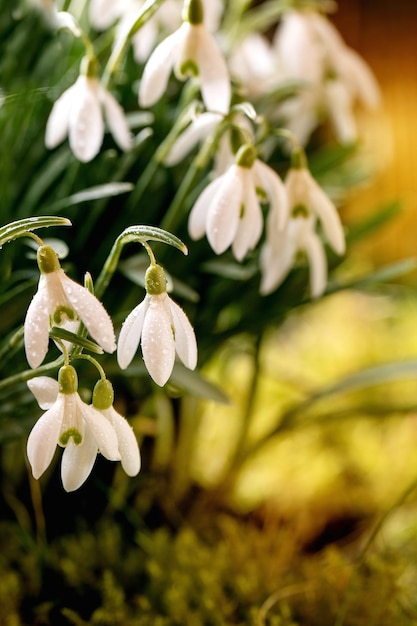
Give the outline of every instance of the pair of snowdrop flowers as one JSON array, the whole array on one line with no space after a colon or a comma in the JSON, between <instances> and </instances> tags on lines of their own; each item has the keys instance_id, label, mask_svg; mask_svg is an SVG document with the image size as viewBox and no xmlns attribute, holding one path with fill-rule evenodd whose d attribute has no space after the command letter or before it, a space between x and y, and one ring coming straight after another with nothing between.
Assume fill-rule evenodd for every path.
<instances>
[{"instance_id":1,"label":"pair of snowdrop flowers","mask_svg":"<svg viewBox=\"0 0 417 626\"><path fill-rule=\"evenodd\" d=\"M140 471L140 457L136 439L128 422L113 409L113 392L111 383L104 378L98 382L94 390L92 406L86 405L79 396L76 370L67 362L59 372L58 382L47 377L35 377L27 383L41 406L46 412L36 423L29 436L27 450L34 477L39 478L51 463L57 444L65 448L61 469L64 488L69 492L81 486L91 472L97 453L101 452L108 460L120 460L127 474L133 476ZM146 278L147 294L144 301L127 317L119 337L118 360L122 369L129 365L141 340L145 365L154 381L162 387L171 376L176 353L187 368L194 369L197 361L197 346L193 329L184 312L166 293L166 279L162 268L156 265L149 268ZM27 358L32 369L38 367L47 355L50 325L59 326L69 321L82 322L91 336L104 351L111 353L117 348L111 319L98 299L86 289L66 276L53 249L43 244L36 253L41 273L38 290L28 308L24 326L24 340Z\"/></svg>"}]
</instances>

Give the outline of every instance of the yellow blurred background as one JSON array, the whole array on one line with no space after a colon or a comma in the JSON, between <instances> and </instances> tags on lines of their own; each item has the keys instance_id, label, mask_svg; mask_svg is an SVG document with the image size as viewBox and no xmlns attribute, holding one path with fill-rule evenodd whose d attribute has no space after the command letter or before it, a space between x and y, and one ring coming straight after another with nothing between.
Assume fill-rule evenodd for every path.
<instances>
[{"instance_id":1,"label":"yellow blurred background","mask_svg":"<svg viewBox=\"0 0 417 626\"><path fill-rule=\"evenodd\" d=\"M401 214L387 225L383 227L371 241L361 244L360 251L368 256L376 265L417 255L417 100L417 3L412 0L339 0L337 11L330 16L332 20L340 30L347 43L361 54L372 68L380 84L383 98L383 106L380 113L363 118L362 128L376 167L376 174L372 182L367 188L356 191L352 198L346 215L347 221L354 222L363 215L392 200L401 200Z\"/></svg>"}]
</instances>

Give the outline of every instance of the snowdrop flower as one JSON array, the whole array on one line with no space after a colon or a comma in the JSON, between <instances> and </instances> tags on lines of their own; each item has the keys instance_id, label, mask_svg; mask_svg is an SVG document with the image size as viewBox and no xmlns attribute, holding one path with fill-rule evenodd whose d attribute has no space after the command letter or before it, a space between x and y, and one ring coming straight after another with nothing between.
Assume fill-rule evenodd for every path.
<instances>
[{"instance_id":1,"label":"snowdrop flower","mask_svg":"<svg viewBox=\"0 0 417 626\"><path fill-rule=\"evenodd\" d=\"M245 95L254 96L259 96L269 92L278 83L278 70L276 56L268 39L259 33L253 32L246 37L234 50L229 59L229 65L232 76L235 76L241 84Z\"/></svg>"},{"instance_id":2,"label":"snowdrop flower","mask_svg":"<svg viewBox=\"0 0 417 626\"><path fill-rule=\"evenodd\" d=\"M140 454L138 444L135 436L133 430L125 418L120 415L113 407L114 395L113 387L109 380L105 379L100 379L96 384L93 391L92 405L96 409L109 421L115 430L118 442L121 464L127 475L134 476L138 474L140 470L141 464Z\"/></svg>"},{"instance_id":3,"label":"snowdrop flower","mask_svg":"<svg viewBox=\"0 0 417 626\"><path fill-rule=\"evenodd\" d=\"M190 76L199 77L203 102L208 110L226 114L229 110L231 95L231 88L229 75L226 63L219 49L215 40L203 23L203 5L201 0L190 0L184 15L184 21L181 27L159 44L150 57L144 69L139 91L139 104L143 107L148 107L154 104L165 92L169 77L172 69L179 80L184 80Z\"/></svg>"},{"instance_id":4,"label":"snowdrop flower","mask_svg":"<svg viewBox=\"0 0 417 626\"><path fill-rule=\"evenodd\" d=\"M288 215L287 199L282 181L274 170L256 158L256 153L252 145L244 145L238 151L235 162L225 173L210 183L199 196L191 211L188 226L190 236L194 239L199 239L206 233L209 243L216 254L222 254L230 245L236 258L241 261L249 250L253 249L259 241L263 228L263 218L257 193L261 193L261 201L268 201L272 210L276 211L278 218L278 229L284 228Z\"/></svg>"},{"instance_id":5,"label":"snowdrop flower","mask_svg":"<svg viewBox=\"0 0 417 626\"><path fill-rule=\"evenodd\" d=\"M315 231L316 219L313 215L301 215L297 217L291 217L285 230L278 233L269 234L262 248L260 258L261 279L260 294L267 295L274 291L284 280L296 261L298 252L305 252L310 268L310 290L312 298L317 298L324 292L327 281L327 263L323 245Z\"/></svg>"},{"instance_id":6,"label":"snowdrop flower","mask_svg":"<svg viewBox=\"0 0 417 626\"><path fill-rule=\"evenodd\" d=\"M45 138L45 143L48 148L54 148L68 136L71 149L76 157L83 162L91 161L98 153L102 144L104 135L104 127L103 114L109 128L116 142L122 150L129 151L132 141L131 135L122 108L112 94L100 85L96 76L92 74L92 61L87 59L83 65L81 72L75 83L61 95L54 104L47 122Z\"/></svg>"},{"instance_id":7,"label":"snowdrop flower","mask_svg":"<svg viewBox=\"0 0 417 626\"><path fill-rule=\"evenodd\" d=\"M265 295L272 292L285 278L296 260L297 253L302 250L307 256L310 267L310 288L312 297L318 297L324 292L327 280L327 262L322 242L316 233L317 222L320 221L325 235L330 245L337 254L342 255L345 251L345 240L342 225L335 206L315 181L306 166L303 153L293 154L294 164L290 169L285 181L285 187L289 202L290 218L284 231L278 231L276 214L272 210L268 216L266 241L261 252L260 261L262 278L260 292Z\"/></svg>"},{"instance_id":8,"label":"snowdrop flower","mask_svg":"<svg viewBox=\"0 0 417 626\"><path fill-rule=\"evenodd\" d=\"M166 293L166 280L164 270L159 265L151 265L146 272L145 281L147 293L144 300L131 312L123 323L119 337L117 355L119 365L124 370L133 359L140 341L145 365L152 379L160 386L165 385L171 374L174 365L176 353L187 369L195 369L197 361L197 346L194 331L185 313Z\"/></svg>"},{"instance_id":9,"label":"snowdrop flower","mask_svg":"<svg viewBox=\"0 0 417 626\"><path fill-rule=\"evenodd\" d=\"M120 460L119 446L116 431L110 421L97 410L83 402L78 393L78 381L75 369L70 365L65 365L59 370L58 383L47 377L40 377L27 382L42 408L47 410L38 420L30 433L27 444L27 453L34 478L38 479L50 465L57 445L65 448L61 466L61 475L65 491L73 491L83 484L92 470L98 451L111 461Z\"/></svg>"},{"instance_id":10,"label":"snowdrop flower","mask_svg":"<svg viewBox=\"0 0 417 626\"><path fill-rule=\"evenodd\" d=\"M56 253L51 247L44 245L39 247L37 254L38 265L41 273L38 289L29 306L24 323L24 339L26 354L29 365L33 368L38 367L45 358L48 348L50 325L60 326L67 320L74 320L78 318L82 321L92 338L107 352L112 353L116 347L113 325L111 319L98 299L85 288L67 277L61 268Z\"/></svg>"},{"instance_id":11,"label":"snowdrop flower","mask_svg":"<svg viewBox=\"0 0 417 626\"><path fill-rule=\"evenodd\" d=\"M296 98L301 98L304 102L300 107L294 106L293 113L295 118L299 118L300 112L309 118L303 125L312 129L321 121L321 110L325 110L333 125L338 139L344 142L356 141L358 132L354 114L354 106L357 102L372 110L380 105L380 91L374 75L363 59L353 50L347 46L337 30L326 17L313 10L291 10L285 14L274 38L274 44L283 78L294 78L306 83ZM290 109L284 104L287 114Z\"/></svg>"}]
</instances>

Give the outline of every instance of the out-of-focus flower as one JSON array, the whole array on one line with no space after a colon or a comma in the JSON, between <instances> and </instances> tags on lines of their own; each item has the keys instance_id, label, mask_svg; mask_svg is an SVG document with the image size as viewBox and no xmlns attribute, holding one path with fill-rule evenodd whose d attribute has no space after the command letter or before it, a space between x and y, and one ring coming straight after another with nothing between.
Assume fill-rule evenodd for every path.
<instances>
[{"instance_id":1,"label":"out-of-focus flower","mask_svg":"<svg viewBox=\"0 0 417 626\"><path fill-rule=\"evenodd\" d=\"M345 143L357 140L357 128L353 107L358 103L369 109L376 109L380 103L380 91L376 80L368 65L356 52L346 45L338 31L327 18L314 10L305 10L291 10L284 14L273 43L278 59L282 80L295 79L305 84L294 98L302 100L301 105L284 103L283 110L284 117L292 112L293 118L288 122L299 138L309 139L307 129L312 129L321 122L323 109L330 118L338 138ZM300 122L300 114L307 115L308 121ZM303 132L297 132L297 126L302 128Z\"/></svg>"},{"instance_id":2,"label":"out-of-focus flower","mask_svg":"<svg viewBox=\"0 0 417 626\"><path fill-rule=\"evenodd\" d=\"M129 314L122 326L118 341L117 357L120 366L123 370L131 363L140 342L145 365L152 379L160 386L165 385L171 375L175 360L176 353L186 368L195 369L197 361L197 346L194 331L185 313L166 293L166 280L164 270L159 265L151 265L146 272L145 282L147 293L144 300Z\"/></svg>"},{"instance_id":3,"label":"out-of-focus flower","mask_svg":"<svg viewBox=\"0 0 417 626\"><path fill-rule=\"evenodd\" d=\"M113 325L110 317L99 300L84 287L69 279L60 266L57 255L51 247L45 245L39 247L37 254L38 263L41 273L38 289L29 306L24 323L24 340L27 359L30 366L34 368L40 365L44 359L48 350L49 330L51 325L59 326L67 320L74 320L78 318L82 321L92 338L107 352L112 353L116 347Z\"/></svg>"},{"instance_id":4,"label":"out-of-focus flower","mask_svg":"<svg viewBox=\"0 0 417 626\"><path fill-rule=\"evenodd\" d=\"M132 139L123 110L112 94L102 87L95 76L91 76L88 69L83 69L76 82L63 93L54 104L47 122L45 138L45 143L47 147L52 149L62 142L68 134L70 146L74 154L80 161L85 162L91 161L98 153L102 144L105 130L103 116L116 142L122 150L130 150Z\"/></svg>"},{"instance_id":5,"label":"out-of-focus flower","mask_svg":"<svg viewBox=\"0 0 417 626\"><path fill-rule=\"evenodd\" d=\"M253 32L248 35L233 51L229 59L229 64L231 75L237 79L244 94L253 97L255 97L266 93L276 86L279 80L279 75L276 54L267 38L259 33Z\"/></svg>"},{"instance_id":6,"label":"out-of-focus flower","mask_svg":"<svg viewBox=\"0 0 417 626\"><path fill-rule=\"evenodd\" d=\"M260 261L262 277L260 291L263 295L269 294L281 284L294 264L298 251L306 254L310 268L310 289L312 297L318 297L324 292L327 281L327 262L323 244L316 231L318 221L320 222L327 240L332 248L337 254L342 255L345 251L345 239L342 225L336 208L329 198L319 186L305 166L301 165L290 169L285 181L285 187L289 202L290 218L284 230L278 230L275 212L270 212L268 218L266 240L261 252Z\"/></svg>"},{"instance_id":7,"label":"out-of-focus flower","mask_svg":"<svg viewBox=\"0 0 417 626\"><path fill-rule=\"evenodd\" d=\"M158 45L146 63L140 85L139 94L139 104L143 107L150 107L164 94L172 69L179 80L185 80L189 77L199 78L203 102L207 109L211 111L225 114L229 111L231 96L231 89L229 73L226 63L215 40L203 23L203 6L200 0L190 0L188 11L180 28L170 35Z\"/></svg>"},{"instance_id":8,"label":"out-of-focus flower","mask_svg":"<svg viewBox=\"0 0 417 626\"><path fill-rule=\"evenodd\" d=\"M284 228L288 215L287 198L283 184L277 173L257 158L254 148L250 145L244 145L238 150L235 163L223 174L210 183L199 196L190 213L188 228L192 239L199 239L206 233L209 242L216 254L222 254L230 245L236 258L241 261L249 250L253 249L259 241L263 228L263 218L259 201L267 201L270 205L270 210L276 211L280 229Z\"/></svg>"},{"instance_id":9,"label":"out-of-focus flower","mask_svg":"<svg viewBox=\"0 0 417 626\"><path fill-rule=\"evenodd\" d=\"M50 465L57 445L65 448L62 459L61 470L63 485L66 491L72 491L79 488L89 476L99 450L108 459L114 461L120 460L120 455L116 431L110 421L97 410L83 402L78 393L78 381L75 369L70 365L65 365L59 371L58 382L47 377L38 377L28 382L29 387L37 399L41 407L48 410L37 421L28 438L27 453L34 477L38 479Z\"/></svg>"}]
</instances>

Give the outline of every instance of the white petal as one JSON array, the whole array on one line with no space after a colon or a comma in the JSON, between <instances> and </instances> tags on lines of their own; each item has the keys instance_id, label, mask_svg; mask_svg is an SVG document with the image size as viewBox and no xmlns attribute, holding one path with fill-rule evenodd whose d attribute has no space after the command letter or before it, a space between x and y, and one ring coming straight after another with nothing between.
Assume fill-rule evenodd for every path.
<instances>
[{"instance_id":1,"label":"white petal","mask_svg":"<svg viewBox=\"0 0 417 626\"><path fill-rule=\"evenodd\" d=\"M73 102L76 95L76 84L74 84L59 97L54 104L47 122L45 136L45 146L50 149L54 148L64 140L68 132L68 129L70 113Z\"/></svg>"},{"instance_id":2,"label":"white petal","mask_svg":"<svg viewBox=\"0 0 417 626\"><path fill-rule=\"evenodd\" d=\"M27 384L30 390L35 397L40 407L44 410L46 410L52 407L57 399L59 390L59 385L57 380L46 376L38 376L38 377L28 380Z\"/></svg>"},{"instance_id":3,"label":"white petal","mask_svg":"<svg viewBox=\"0 0 417 626\"><path fill-rule=\"evenodd\" d=\"M222 178L222 184L219 188L209 207L206 224L206 230L208 241L216 254L221 254L231 245L236 235L239 224L240 214L242 206L243 183L244 177L248 172L245 168L240 167L236 165L232 165Z\"/></svg>"},{"instance_id":4,"label":"white petal","mask_svg":"<svg viewBox=\"0 0 417 626\"><path fill-rule=\"evenodd\" d=\"M356 141L358 136L356 120L354 115L352 98L348 92L346 86L338 79L328 81L325 87L326 102L329 116L335 130L338 140L344 143L348 143Z\"/></svg>"},{"instance_id":5,"label":"white petal","mask_svg":"<svg viewBox=\"0 0 417 626\"><path fill-rule=\"evenodd\" d=\"M371 109L377 108L381 102L381 95L379 87L375 77L368 65L360 56L358 53L350 48L345 48L343 59L343 66L341 74L353 93L363 104Z\"/></svg>"},{"instance_id":6,"label":"white petal","mask_svg":"<svg viewBox=\"0 0 417 626\"><path fill-rule=\"evenodd\" d=\"M191 209L188 225L188 230L191 237L195 240L200 239L204 234L206 230L207 215L211 204L218 191L221 187L223 183L223 176L222 176L212 181L202 192Z\"/></svg>"},{"instance_id":7,"label":"white petal","mask_svg":"<svg viewBox=\"0 0 417 626\"><path fill-rule=\"evenodd\" d=\"M326 287L327 279L327 262L322 243L317 235L312 231L304 237L304 249L307 255L310 267L310 289L312 298L316 298L322 295Z\"/></svg>"},{"instance_id":8,"label":"white petal","mask_svg":"<svg viewBox=\"0 0 417 626\"><path fill-rule=\"evenodd\" d=\"M41 364L45 357L48 349L49 337L49 302L48 293L45 280L40 279L38 292L34 296L28 308L24 324L24 339L26 355L29 364L32 368L36 368Z\"/></svg>"},{"instance_id":9,"label":"white petal","mask_svg":"<svg viewBox=\"0 0 417 626\"><path fill-rule=\"evenodd\" d=\"M108 353L112 353L116 348L115 336L112 321L110 317L99 300L84 287L67 277L62 270L61 283L65 294L71 306L77 314L87 329L92 338Z\"/></svg>"},{"instance_id":10,"label":"white petal","mask_svg":"<svg viewBox=\"0 0 417 626\"><path fill-rule=\"evenodd\" d=\"M261 295L267 295L274 291L284 280L292 267L296 250L295 249L293 243L288 237L281 233L279 236L283 245L273 245L267 242L262 248L260 257L261 275L262 275L260 289Z\"/></svg>"},{"instance_id":11,"label":"white petal","mask_svg":"<svg viewBox=\"0 0 417 626\"><path fill-rule=\"evenodd\" d=\"M181 360L187 368L194 370L197 363L197 344L194 331L184 311L168 296L166 301L169 307L170 313L173 321L175 334L175 348L178 355Z\"/></svg>"},{"instance_id":12,"label":"white petal","mask_svg":"<svg viewBox=\"0 0 417 626\"><path fill-rule=\"evenodd\" d=\"M323 56L320 48L317 43L307 12L295 11L289 11L283 17L275 38L274 43L284 73L287 77L302 79L314 83L320 80L323 69Z\"/></svg>"},{"instance_id":13,"label":"white petal","mask_svg":"<svg viewBox=\"0 0 417 626\"><path fill-rule=\"evenodd\" d=\"M118 445L121 458L121 463L124 470L129 476L134 476L138 474L140 470L141 464L140 452L136 438L132 428L126 419L119 414L112 406L111 408L103 411L102 412L110 421L116 433L118 441Z\"/></svg>"},{"instance_id":14,"label":"white petal","mask_svg":"<svg viewBox=\"0 0 417 626\"><path fill-rule=\"evenodd\" d=\"M171 166L180 162L194 147L198 143L203 139L210 135L223 119L223 116L216 113L207 112L202 114L195 118L191 123L177 139L171 149L164 161L165 165Z\"/></svg>"},{"instance_id":15,"label":"white petal","mask_svg":"<svg viewBox=\"0 0 417 626\"><path fill-rule=\"evenodd\" d=\"M213 111L225 114L229 112L231 97L231 86L228 68L215 40L202 24L199 28L199 38L197 56L197 61L200 74L202 98L207 109Z\"/></svg>"},{"instance_id":16,"label":"white petal","mask_svg":"<svg viewBox=\"0 0 417 626\"><path fill-rule=\"evenodd\" d=\"M71 438L63 453L61 465L61 475L64 488L68 493L77 489L83 484L90 474L94 465L98 451L97 444L90 430L86 427L83 442L79 445L75 445Z\"/></svg>"},{"instance_id":17,"label":"white petal","mask_svg":"<svg viewBox=\"0 0 417 626\"><path fill-rule=\"evenodd\" d=\"M98 449L107 459L115 461L120 460L120 454L118 448L117 436L113 427L107 419L98 411L91 406L86 405L78 395L77 397L78 410L81 412L86 424L86 432L88 428L93 436Z\"/></svg>"},{"instance_id":18,"label":"white petal","mask_svg":"<svg viewBox=\"0 0 417 626\"><path fill-rule=\"evenodd\" d=\"M97 85L95 79L91 79L81 75L77 80L77 90L71 110L69 122L69 143L74 154L80 161L87 162L93 159L98 153L102 144L104 133L104 126L101 109L96 89Z\"/></svg>"},{"instance_id":19,"label":"white petal","mask_svg":"<svg viewBox=\"0 0 417 626\"><path fill-rule=\"evenodd\" d=\"M145 315L149 305L150 296L145 296L145 299L128 315L123 324L118 338L117 359L120 367L123 369L127 368L134 356L137 350L140 341Z\"/></svg>"},{"instance_id":20,"label":"white petal","mask_svg":"<svg viewBox=\"0 0 417 626\"><path fill-rule=\"evenodd\" d=\"M35 479L38 479L44 472L50 464L54 455L60 433L63 416L63 412L64 404L62 395L60 393L57 399L53 406L41 416L34 426L28 438L27 447L27 455L32 468L32 472Z\"/></svg>"},{"instance_id":21,"label":"white petal","mask_svg":"<svg viewBox=\"0 0 417 626\"><path fill-rule=\"evenodd\" d=\"M123 0L90 0L89 11L89 19L92 26L98 30L105 30L110 27L115 20L121 15L125 4Z\"/></svg>"},{"instance_id":22,"label":"white petal","mask_svg":"<svg viewBox=\"0 0 417 626\"><path fill-rule=\"evenodd\" d=\"M151 377L159 386L163 386L167 382L172 371L175 359L175 349L173 331L171 325L171 321L163 305L163 300L168 297L165 293L157 296L150 296L149 307L144 320L141 343L143 356L145 364Z\"/></svg>"},{"instance_id":23,"label":"white petal","mask_svg":"<svg viewBox=\"0 0 417 626\"><path fill-rule=\"evenodd\" d=\"M168 81L175 59L175 51L180 35L180 30L177 30L158 45L148 60L144 69L140 84L139 93L139 103L141 107L145 108L154 104L162 95L166 88Z\"/></svg>"},{"instance_id":24,"label":"white petal","mask_svg":"<svg viewBox=\"0 0 417 626\"><path fill-rule=\"evenodd\" d=\"M327 239L335 252L340 255L344 254L346 248L345 239L343 228L337 209L328 197L313 178L308 170L304 170L306 178L308 177L309 181L308 191L311 207L320 220Z\"/></svg>"},{"instance_id":25,"label":"white petal","mask_svg":"<svg viewBox=\"0 0 417 626\"><path fill-rule=\"evenodd\" d=\"M241 217L236 235L232 245L233 252L237 260L241 261L249 250L254 248L258 242L263 229L263 217L257 196L255 191L255 187L252 174L249 170L244 178L244 184L242 198L244 209L243 217Z\"/></svg>"},{"instance_id":26,"label":"white petal","mask_svg":"<svg viewBox=\"0 0 417 626\"><path fill-rule=\"evenodd\" d=\"M287 222L289 214L288 199L284 184L278 174L269 166L257 159L254 164L253 168L256 183L265 191L268 197L270 205L270 210L274 211L278 219L277 225L279 230L282 230L285 226Z\"/></svg>"},{"instance_id":27,"label":"white petal","mask_svg":"<svg viewBox=\"0 0 417 626\"><path fill-rule=\"evenodd\" d=\"M132 145L132 136L129 129L123 109L111 93L100 86L99 91L100 100L104 108L105 116L109 129L116 142L122 150L128 151Z\"/></svg>"}]
</instances>

